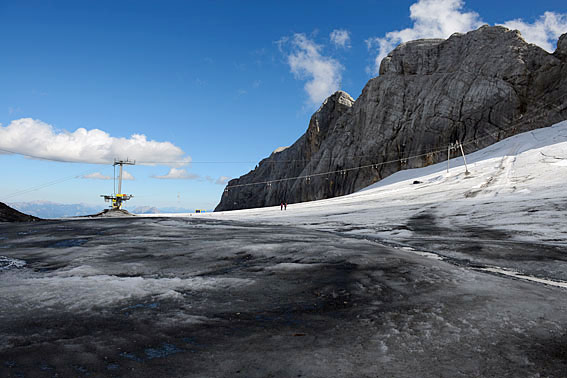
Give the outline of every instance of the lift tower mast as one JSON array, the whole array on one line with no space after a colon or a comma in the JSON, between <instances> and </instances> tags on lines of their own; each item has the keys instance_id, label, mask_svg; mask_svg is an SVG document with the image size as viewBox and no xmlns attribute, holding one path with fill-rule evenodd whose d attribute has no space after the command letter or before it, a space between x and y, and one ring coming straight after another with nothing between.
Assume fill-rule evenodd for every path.
<instances>
[{"instance_id":1,"label":"lift tower mast","mask_svg":"<svg viewBox=\"0 0 567 378\"><path fill-rule=\"evenodd\" d=\"M111 202L111 209L121 209L123 202L131 199L134 195L124 194L123 195L122 191L123 165L135 165L135 161L131 161L127 159L125 160L116 160L115 158L113 165L115 168L118 164L120 166L119 170L118 187L118 193L114 193L113 195L101 195L105 200L107 202ZM116 187L113 188L116 189Z\"/></svg>"}]
</instances>

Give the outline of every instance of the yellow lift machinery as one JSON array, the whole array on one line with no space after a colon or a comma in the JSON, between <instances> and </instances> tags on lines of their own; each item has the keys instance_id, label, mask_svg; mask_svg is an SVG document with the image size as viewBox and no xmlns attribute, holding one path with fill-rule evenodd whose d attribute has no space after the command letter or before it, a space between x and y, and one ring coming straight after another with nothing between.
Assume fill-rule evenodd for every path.
<instances>
[{"instance_id":1,"label":"yellow lift machinery","mask_svg":"<svg viewBox=\"0 0 567 378\"><path fill-rule=\"evenodd\" d=\"M121 209L123 202L127 201L133 197L133 195L127 194L122 194L123 165L135 165L135 161L130 161L127 159L125 160L115 160L113 164L114 168L118 165L120 166L118 182L118 193L111 195L100 195L105 198L105 202L111 202L110 209ZM116 174L114 174L114 180L116 180ZM114 183L114 189L116 189L116 185Z\"/></svg>"}]
</instances>

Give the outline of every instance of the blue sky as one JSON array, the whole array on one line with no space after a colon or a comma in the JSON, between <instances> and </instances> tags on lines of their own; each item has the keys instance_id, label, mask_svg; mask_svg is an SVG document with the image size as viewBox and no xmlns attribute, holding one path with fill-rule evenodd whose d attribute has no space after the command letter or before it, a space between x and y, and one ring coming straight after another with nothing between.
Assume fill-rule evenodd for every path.
<instances>
[{"instance_id":1,"label":"blue sky","mask_svg":"<svg viewBox=\"0 0 567 378\"><path fill-rule=\"evenodd\" d=\"M376 75L376 59L405 38L432 37L469 30L481 24L506 24L520 29L526 39L554 50L558 33L567 31L567 4L563 1L478 1L440 0L391 1L288 1L284 2L172 1L0 1L0 33L2 37L0 67L0 149L66 162L32 159L16 154L1 154L0 202L44 200L65 203L106 204L97 196L112 193L112 181L113 167L105 162L113 157L159 162L155 165L137 165L126 169L135 178L124 183L124 192L135 195L127 207L146 205L213 209L220 199L226 180L246 173L278 147L290 145L306 130L310 117L324 97L341 88L357 99L367 81Z\"/></svg>"}]
</instances>

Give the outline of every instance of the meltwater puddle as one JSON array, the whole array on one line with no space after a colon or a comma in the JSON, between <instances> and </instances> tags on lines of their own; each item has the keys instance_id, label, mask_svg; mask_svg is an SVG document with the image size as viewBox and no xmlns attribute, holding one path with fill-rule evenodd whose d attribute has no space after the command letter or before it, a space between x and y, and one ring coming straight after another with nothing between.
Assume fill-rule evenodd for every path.
<instances>
[{"instance_id":1,"label":"meltwater puddle","mask_svg":"<svg viewBox=\"0 0 567 378\"><path fill-rule=\"evenodd\" d=\"M24 267L26 264L26 262L22 260L11 258L4 256L0 256L0 271L12 269L16 269Z\"/></svg>"},{"instance_id":2,"label":"meltwater puddle","mask_svg":"<svg viewBox=\"0 0 567 378\"><path fill-rule=\"evenodd\" d=\"M478 271L498 274L520 279L544 284L556 287L567 288L567 282L563 281L559 281L536 277L528 275L509 269L498 267L479 267L475 266L473 269ZM399 248L424 257L436 260L450 262L454 259L449 259L437 254L430 252L420 251L413 248L404 246Z\"/></svg>"}]
</instances>

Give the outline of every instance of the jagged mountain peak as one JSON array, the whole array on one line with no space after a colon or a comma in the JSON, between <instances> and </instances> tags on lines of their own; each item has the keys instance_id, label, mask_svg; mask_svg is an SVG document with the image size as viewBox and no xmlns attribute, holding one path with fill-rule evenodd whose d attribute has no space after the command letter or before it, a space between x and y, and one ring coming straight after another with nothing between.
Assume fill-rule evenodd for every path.
<instances>
[{"instance_id":1,"label":"jagged mountain peak","mask_svg":"<svg viewBox=\"0 0 567 378\"><path fill-rule=\"evenodd\" d=\"M337 90L337 91L324 100L319 110L324 107L331 102L337 102L344 105L348 106L352 106L355 100L346 92L342 90Z\"/></svg>"}]
</instances>

